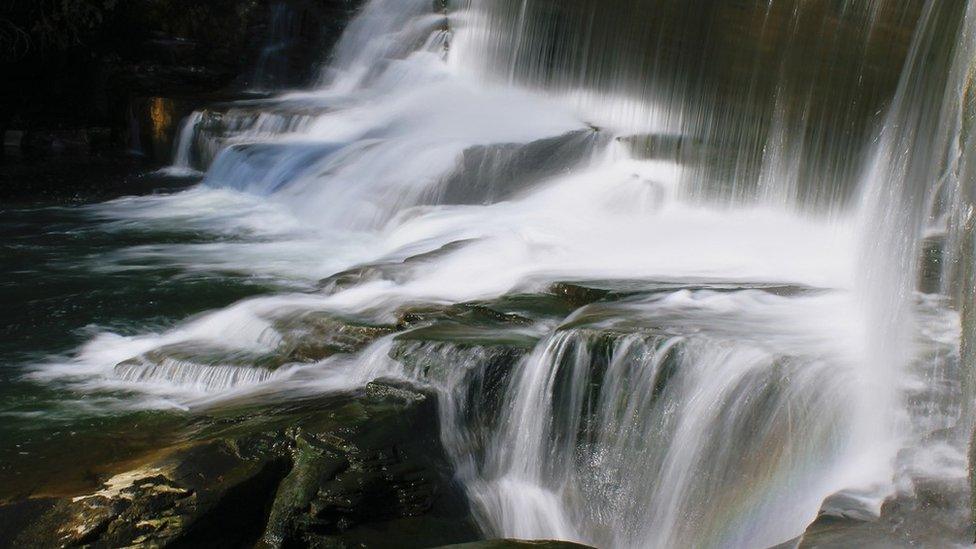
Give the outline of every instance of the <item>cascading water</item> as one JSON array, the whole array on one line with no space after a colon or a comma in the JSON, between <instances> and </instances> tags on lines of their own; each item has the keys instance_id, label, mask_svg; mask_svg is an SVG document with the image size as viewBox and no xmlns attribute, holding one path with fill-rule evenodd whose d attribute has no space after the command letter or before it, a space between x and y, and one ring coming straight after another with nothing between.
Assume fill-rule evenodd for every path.
<instances>
[{"instance_id":1,"label":"cascading water","mask_svg":"<svg viewBox=\"0 0 976 549\"><path fill-rule=\"evenodd\" d=\"M178 176L183 175L191 175L196 173L193 167L193 162L191 157L194 138L200 124L204 118L203 112L194 112L182 122L180 130L177 136L176 145L176 149L172 165L165 169L166 173Z\"/></svg>"},{"instance_id":2,"label":"cascading water","mask_svg":"<svg viewBox=\"0 0 976 549\"><path fill-rule=\"evenodd\" d=\"M744 300L787 316L797 314L792 300L809 301L800 307L823 307L818 298L785 298L754 290L737 297L708 291L680 292L646 302L627 303L613 313L626 313L633 319L646 315L649 331L624 328L624 335L608 336L604 325L577 327L556 333L520 366L510 400L473 493L498 533L526 538L553 537L582 540L600 547L648 546L712 546L763 547L791 538L811 520L808 509L817 508L823 494L853 480L852 472L839 470L834 460L852 445L849 419L865 411L857 409L860 380L844 356L795 355L800 347L830 348L818 339L842 336L850 326L833 326L840 333L818 334L813 326L783 328L782 333L762 332L762 342L749 341L759 335L754 327L770 325L741 310ZM673 332L657 335L652 327L665 315ZM597 312L583 309L574 324Z\"/></svg>"},{"instance_id":3,"label":"cascading water","mask_svg":"<svg viewBox=\"0 0 976 549\"><path fill-rule=\"evenodd\" d=\"M946 304L957 285L946 281L943 296L917 294L918 261L930 210L949 223L946 258L961 253L969 188L966 139L976 6L971 2L867 0L845 2L617 0L564 3L547 0L371 0L350 25L317 89L217 108L191 116L181 133L177 167L209 167L202 185L173 195L121 199L92 207L91 212L116 230L145 226L189 229L219 237L202 243L132 247L103 268L120 270L145 259L185 269L260 275L304 291L246 300L158 333L135 336L99 334L69 361L37 369L34 379L66 380L87 391L124 388L189 407L254 390L283 395L348 388L377 376L401 376L440 390L442 437L486 536L560 538L606 547L767 547L797 538L822 510L844 516L878 515L884 499L910 493L921 476L960 484L966 464L962 438L970 394L960 390L959 315ZM336 320L366 323L384 336L369 346L329 341ZM338 355L305 360L307 340L326 341ZM473 308L472 316L423 316L458 304Z\"/></svg>"},{"instance_id":4,"label":"cascading water","mask_svg":"<svg viewBox=\"0 0 976 549\"><path fill-rule=\"evenodd\" d=\"M929 217L940 190L940 181L953 177L952 158L959 139L964 97L973 65L971 46L974 6L966 3L930 3L924 8L906 65L871 159L866 165L860 212L862 227L859 231L864 249L858 272L857 288L873 328L868 334L871 353L867 364L877 369L877 375L893 375L898 380L908 358L912 356L911 344L913 316L911 310L916 292L922 241L933 222Z\"/></svg>"}]
</instances>

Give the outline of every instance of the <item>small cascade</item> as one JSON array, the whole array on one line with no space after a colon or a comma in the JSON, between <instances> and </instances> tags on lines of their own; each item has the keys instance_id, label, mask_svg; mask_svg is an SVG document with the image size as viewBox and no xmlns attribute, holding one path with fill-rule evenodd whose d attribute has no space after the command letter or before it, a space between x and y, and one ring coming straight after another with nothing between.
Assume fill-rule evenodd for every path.
<instances>
[{"instance_id":1,"label":"small cascade","mask_svg":"<svg viewBox=\"0 0 976 549\"><path fill-rule=\"evenodd\" d=\"M199 111L195 111L183 121L179 131L174 145L175 149L173 164L164 171L174 175L193 175L198 173L194 168L193 154L194 144L199 127L204 119L204 113Z\"/></svg>"},{"instance_id":2,"label":"small cascade","mask_svg":"<svg viewBox=\"0 0 976 549\"><path fill-rule=\"evenodd\" d=\"M122 363L114 369L121 382L150 385L159 384L206 394L259 384L272 378L273 372L265 369L227 365L203 365L188 361L183 361L167 358L158 363L146 362Z\"/></svg>"},{"instance_id":3,"label":"small cascade","mask_svg":"<svg viewBox=\"0 0 976 549\"><path fill-rule=\"evenodd\" d=\"M332 63L323 72L321 84L323 88L340 92L346 92L366 88L383 74L391 61L400 60L422 51L429 51L442 55L447 47L449 32L446 15L435 10L436 2L425 0L374 0L367 3L357 17L352 21L334 50ZM396 77L421 76L396 71Z\"/></svg>"}]
</instances>

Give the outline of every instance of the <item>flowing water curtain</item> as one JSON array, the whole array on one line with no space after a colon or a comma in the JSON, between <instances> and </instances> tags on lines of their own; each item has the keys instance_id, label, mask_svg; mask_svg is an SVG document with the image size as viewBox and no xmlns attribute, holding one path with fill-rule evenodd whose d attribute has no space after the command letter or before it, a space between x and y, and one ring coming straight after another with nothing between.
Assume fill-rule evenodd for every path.
<instances>
[{"instance_id":1,"label":"flowing water curtain","mask_svg":"<svg viewBox=\"0 0 976 549\"><path fill-rule=\"evenodd\" d=\"M690 194L728 200L798 204L806 208L849 207L871 135L895 89L923 1L868 0L841 2L801 2L793 0L735 0L726 2L659 0L615 0L560 2L552 0L462 0L475 27L459 40L456 53L459 64L479 67L493 79L538 87L550 94L563 95L589 115L592 123L626 133L680 137L667 141L673 150L646 150L645 154L670 155L696 168L687 172ZM648 149L660 149L662 140L637 141Z\"/></svg>"},{"instance_id":2,"label":"flowing water curtain","mask_svg":"<svg viewBox=\"0 0 976 549\"><path fill-rule=\"evenodd\" d=\"M976 4L969 2L929 2L923 12L902 77L871 156L865 165L861 198L862 248L858 286L876 326L870 336L878 339L870 346L880 354L868 360L876 367L895 372L910 352L907 338L914 320L910 311L919 283L924 238L934 235L942 242L944 258L941 293L949 297L969 295L955 304L968 319L972 285L966 273L972 272L967 261L957 261L968 254L966 234L974 182L969 161L972 154L968 127L971 123L969 91L974 65ZM964 347L973 335L963 330ZM971 373L962 380L970 385ZM973 395L971 386L965 392Z\"/></svg>"},{"instance_id":3,"label":"flowing water curtain","mask_svg":"<svg viewBox=\"0 0 976 549\"><path fill-rule=\"evenodd\" d=\"M483 525L493 535L535 538L556 537L615 547L746 546L778 543L796 534L810 521L809 509L818 506L825 486L840 487L830 468L850 443L846 417L856 412L847 403L857 400L847 376L826 362L775 356L759 348L710 338L637 334L617 336L598 331L576 330L556 334L520 363L499 412L498 431L488 439L478 468L461 468L470 496L479 504ZM469 446L480 430L468 432L454 421L444 440Z\"/></svg>"},{"instance_id":4,"label":"flowing water curtain","mask_svg":"<svg viewBox=\"0 0 976 549\"><path fill-rule=\"evenodd\" d=\"M958 422L953 425L963 438L970 433L969 476L972 503L970 511L976 522L976 434L973 428L976 411L976 287L976 142L973 137L976 129L976 16L976 3L968 2L966 10L960 17L960 28L949 75L942 117L943 130L951 132L947 139L941 172L925 196L929 204L927 227L937 243L936 269L939 274L939 292L950 299L961 318L960 334L961 402Z\"/></svg>"}]
</instances>

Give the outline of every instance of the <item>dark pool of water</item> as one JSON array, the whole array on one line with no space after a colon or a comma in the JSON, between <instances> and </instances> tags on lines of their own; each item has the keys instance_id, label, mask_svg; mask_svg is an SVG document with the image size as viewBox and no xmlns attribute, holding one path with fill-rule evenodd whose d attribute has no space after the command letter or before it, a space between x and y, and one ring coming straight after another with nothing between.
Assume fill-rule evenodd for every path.
<instances>
[{"instance_id":1,"label":"dark pool of water","mask_svg":"<svg viewBox=\"0 0 976 549\"><path fill-rule=\"evenodd\" d=\"M100 464L127 459L160 443L183 419L179 414L155 412L99 413L97 401L86 407L89 396L61 387L24 378L39 365L57 356L69 356L98 329L127 334L158 330L186 317L275 289L268 281L219 273L187 273L161 265L139 265L132 270L100 269L108 255L134 245L165 242L194 242L208 237L202 235L111 230L86 210L86 205L114 196L176 191L197 182L159 177L130 167L79 166L1 169L3 184L36 188L36 178L42 178L43 192L0 193L0 309L0 499L52 489L52 485L82 482L86 476L94 476Z\"/></svg>"}]
</instances>

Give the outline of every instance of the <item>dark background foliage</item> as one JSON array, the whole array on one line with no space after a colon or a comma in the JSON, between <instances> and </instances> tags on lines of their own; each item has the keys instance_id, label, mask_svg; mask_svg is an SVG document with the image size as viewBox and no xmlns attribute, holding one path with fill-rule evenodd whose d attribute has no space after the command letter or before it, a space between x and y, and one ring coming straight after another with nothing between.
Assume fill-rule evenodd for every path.
<instances>
[{"instance_id":1,"label":"dark background foliage","mask_svg":"<svg viewBox=\"0 0 976 549\"><path fill-rule=\"evenodd\" d=\"M316 64L321 62L358 2L351 0L5 0L0 3L0 132L11 127L28 131L34 128L66 128L97 125L124 128L126 112L133 96L189 96L246 88L248 73L267 38L273 4L286 4L300 16L300 29L290 56L295 68L287 85L300 85L316 74Z\"/></svg>"}]
</instances>

